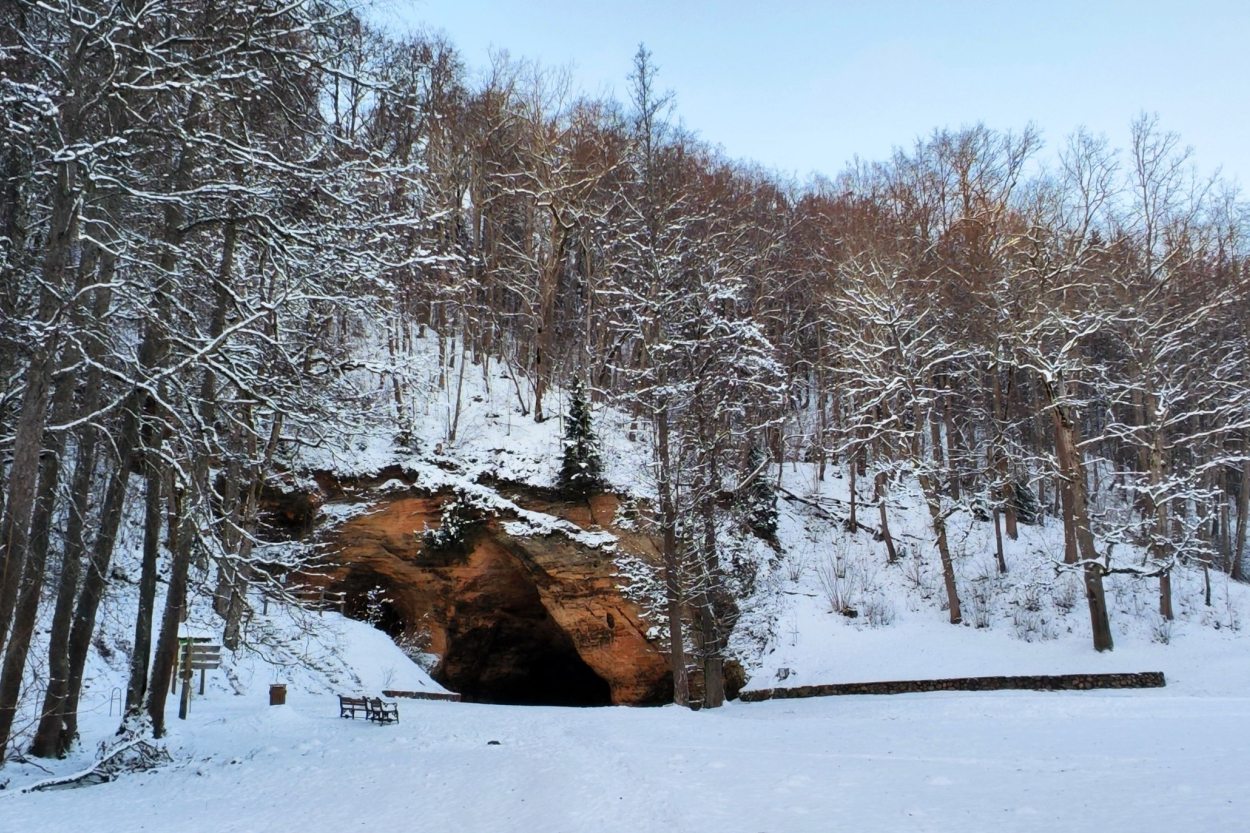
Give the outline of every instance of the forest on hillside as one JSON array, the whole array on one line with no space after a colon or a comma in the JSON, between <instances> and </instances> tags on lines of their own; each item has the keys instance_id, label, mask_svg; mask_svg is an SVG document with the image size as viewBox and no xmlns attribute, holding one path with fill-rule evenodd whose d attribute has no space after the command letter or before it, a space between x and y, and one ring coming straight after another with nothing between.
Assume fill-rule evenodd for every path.
<instances>
[{"instance_id":1,"label":"forest on hillside","mask_svg":"<svg viewBox=\"0 0 1250 833\"><path fill-rule=\"evenodd\" d=\"M1181 139L1147 114L1134 121L1127 149L1082 131L1044 146L1036 129L942 128L880 159L799 184L733 159L684 129L648 51L621 58L627 101L586 98L565 73L501 55L483 72L471 72L443 35L381 32L342 1L17 0L0 5L0 395L0 760L22 695L42 697L30 754L54 757L75 742L78 698L123 515L142 513L145 533L127 713L159 734L189 574L208 573L228 648L237 638L250 584L269 580L254 560L261 492L303 444L314 444L383 401L402 444L424 411L411 371L416 339L437 338L441 387L453 405L444 445L455 447L464 375L477 373L515 390L515 414L538 421L561 417L556 391L578 389L577 408L615 407L652 449L656 501L648 517L662 541L677 700L685 700L685 628L710 681L718 680L733 608L718 540L728 515L770 538L769 483L780 464L799 459L852 478L849 525L870 518L894 558L886 505L892 491L917 482L928 510L952 623L962 616L945 524L955 510L981 513L1004 540L1044 513L1063 520L1067 568L1082 577L1097 650L1113 648L1102 579L1125 571L1157 583L1160 616L1172 617L1170 573L1179 563L1244 578L1250 472L1250 255L1246 206L1232 183L1197 172ZM47 670L47 692L23 692L23 677L34 660ZM32 636L42 616L50 623L45 656L32 657ZM365 396L354 381L364 372L377 386Z\"/></svg>"}]
</instances>

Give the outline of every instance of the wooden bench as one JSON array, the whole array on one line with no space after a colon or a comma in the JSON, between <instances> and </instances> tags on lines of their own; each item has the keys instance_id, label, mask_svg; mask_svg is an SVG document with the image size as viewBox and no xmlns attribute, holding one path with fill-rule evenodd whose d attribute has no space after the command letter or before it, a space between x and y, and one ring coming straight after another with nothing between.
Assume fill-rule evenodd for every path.
<instances>
[{"instance_id":1,"label":"wooden bench","mask_svg":"<svg viewBox=\"0 0 1250 833\"><path fill-rule=\"evenodd\" d=\"M385 702L378 698L354 697L339 695L340 711L340 717L354 719L357 715L361 715L368 720L383 724L399 721L397 704Z\"/></svg>"},{"instance_id":2,"label":"wooden bench","mask_svg":"<svg viewBox=\"0 0 1250 833\"><path fill-rule=\"evenodd\" d=\"M378 698L373 698L368 701L369 707L368 719L383 724L399 721L397 702L387 703Z\"/></svg>"},{"instance_id":3,"label":"wooden bench","mask_svg":"<svg viewBox=\"0 0 1250 833\"><path fill-rule=\"evenodd\" d=\"M363 697L356 698L339 695L340 713L341 718L354 718L359 714L368 719L369 713L369 707L368 700Z\"/></svg>"}]
</instances>

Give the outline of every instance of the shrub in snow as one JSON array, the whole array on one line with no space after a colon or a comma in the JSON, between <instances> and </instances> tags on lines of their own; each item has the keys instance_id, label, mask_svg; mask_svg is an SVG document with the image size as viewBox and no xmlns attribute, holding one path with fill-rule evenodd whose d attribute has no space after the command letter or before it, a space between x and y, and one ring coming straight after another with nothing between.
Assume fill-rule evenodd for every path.
<instances>
[{"instance_id":1,"label":"shrub in snow","mask_svg":"<svg viewBox=\"0 0 1250 833\"><path fill-rule=\"evenodd\" d=\"M786 570L789 581L793 583L798 583L803 576L810 554L810 550L805 548L801 549L796 549L790 553L786 563Z\"/></svg>"},{"instance_id":2,"label":"shrub in snow","mask_svg":"<svg viewBox=\"0 0 1250 833\"><path fill-rule=\"evenodd\" d=\"M1068 577L1060 581L1052 591L1052 601L1057 610L1066 615L1074 609L1081 598L1082 591L1078 584L1076 579Z\"/></svg>"},{"instance_id":3,"label":"shrub in snow","mask_svg":"<svg viewBox=\"0 0 1250 833\"><path fill-rule=\"evenodd\" d=\"M458 490L455 497L443 505L439 528L425 530L423 534L423 542L428 551L439 553L451 553L463 551L468 534L475 525L481 522L483 515L482 509L465 492Z\"/></svg>"},{"instance_id":4,"label":"shrub in snow","mask_svg":"<svg viewBox=\"0 0 1250 833\"><path fill-rule=\"evenodd\" d=\"M404 633L392 639L395 643L407 657L428 673L433 671L440 661L440 656L429 652L432 636L428 626L423 624L414 631Z\"/></svg>"},{"instance_id":5,"label":"shrub in snow","mask_svg":"<svg viewBox=\"0 0 1250 833\"><path fill-rule=\"evenodd\" d=\"M904 580L909 588L919 592L926 597L933 591L925 564L918 549L914 552L910 553L900 546L898 560L902 565Z\"/></svg>"},{"instance_id":6,"label":"shrub in snow","mask_svg":"<svg viewBox=\"0 0 1250 833\"><path fill-rule=\"evenodd\" d=\"M365 608L365 621L376 628L381 623L385 615L386 605L392 600L385 596L385 591L381 586L376 586L366 593Z\"/></svg>"},{"instance_id":7,"label":"shrub in snow","mask_svg":"<svg viewBox=\"0 0 1250 833\"><path fill-rule=\"evenodd\" d=\"M1043 613L1017 608L1012 617L1013 630L1018 639L1027 642L1035 642L1053 640L1059 635L1055 625L1047 619Z\"/></svg>"},{"instance_id":8,"label":"shrub in snow","mask_svg":"<svg viewBox=\"0 0 1250 833\"><path fill-rule=\"evenodd\" d=\"M990 627L992 619L991 609L992 605L992 587L990 582L982 580L971 582L971 589L964 604L968 620L976 629L986 629Z\"/></svg>"},{"instance_id":9,"label":"shrub in snow","mask_svg":"<svg viewBox=\"0 0 1250 833\"><path fill-rule=\"evenodd\" d=\"M849 586L846 580L846 569L845 564L839 553L826 553L815 563L815 573L822 592L831 612L844 613L848 606L847 601Z\"/></svg>"},{"instance_id":10,"label":"shrub in snow","mask_svg":"<svg viewBox=\"0 0 1250 833\"><path fill-rule=\"evenodd\" d=\"M1151 641L1165 645L1170 644L1172 636L1173 621L1160 616L1156 615L1152 621L1151 636Z\"/></svg>"},{"instance_id":11,"label":"shrub in snow","mask_svg":"<svg viewBox=\"0 0 1250 833\"><path fill-rule=\"evenodd\" d=\"M983 493L974 496L970 502L969 509L974 520L982 522L987 522L992 519L993 505L988 495Z\"/></svg>"},{"instance_id":12,"label":"shrub in snow","mask_svg":"<svg viewBox=\"0 0 1250 833\"><path fill-rule=\"evenodd\" d=\"M1236 632L1240 630L1241 626L1241 620L1240 615L1230 593L1230 582L1226 576L1223 583L1222 606L1224 609L1224 623L1231 631Z\"/></svg>"},{"instance_id":13,"label":"shrub in snow","mask_svg":"<svg viewBox=\"0 0 1250 833\"><path fill-rule=\"evenodd\" d=\"M865 597L861 605L863 620L867 625L874 628L887 626L894 620L895 612L893 604L882 592L878 591L870 594Z\"/></svg>"},{"instance_id":14,"label":"shrub in snow","mask_svg":"<svg viewBox=\"0 0 1250 833\"><path fill-rule=\"evenodd\" d=\"M1018 602L1023 609L1032 612L1040 612L1043 608L1041 588L1035 585L1028 585L1021 589Z\"/></svg>"}]
</instances>

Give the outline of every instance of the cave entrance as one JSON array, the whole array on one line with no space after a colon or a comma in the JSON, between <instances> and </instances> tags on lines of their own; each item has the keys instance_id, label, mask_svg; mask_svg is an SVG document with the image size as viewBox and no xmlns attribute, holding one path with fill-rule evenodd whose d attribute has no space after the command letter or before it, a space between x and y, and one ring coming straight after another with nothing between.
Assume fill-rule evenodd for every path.
<instances>
[{"instance_id":1,"label":"cave entrance","mask_svg":"<svg viewBox=\"0 0 1250 833\"><path fill-rule=\"evenodd\" d=\"M442 685L461 694L464 701L514 705L603 706L612 704L611 687L580 657L571 638L549 614L532 582L517 569L492 570L487 591L470 600L460 599L448 624L446 650L433 676Z\"/></svg>"},{"instance_id":2,"label":"cave entrance","mask_svg":"<svg viewBox=\"0 0 1250 833\"><path fill-rule=\"evenodd\" d=\"M513 705L602 706L612 704L609 684L596 674L580 657L566 634L557 627L518 627L516 622L498 621L449 636L448 648L434 676L440 683L460 693L464 701Z\"/></svg>"},{"instance_id":3,"label":"cave entrance","mask_svg":"<svg viewBox=\"0 0 1250 833\"><path fill-rule=\"evenodd\" d=\"M354 618L365 620L394 637L412 634L412 624L427 620L440 631L433 641L441 644L441 658L430 674L436 681L469 702L516 705L603 706L612 704L612 687L582 659L572 638L546 608L532 574L514 554L485 538L474 544L468 556L411 576L424 578L424 583L405 584L405 570L382 572L357 562L339 584L346 596L345 612Z\"/></svg>"}]
</instances>

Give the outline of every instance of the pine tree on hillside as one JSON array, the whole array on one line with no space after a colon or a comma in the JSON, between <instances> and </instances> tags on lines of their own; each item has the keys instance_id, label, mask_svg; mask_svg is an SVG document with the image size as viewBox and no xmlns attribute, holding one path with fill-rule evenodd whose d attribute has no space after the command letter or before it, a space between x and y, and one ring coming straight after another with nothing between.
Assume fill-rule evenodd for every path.
<instances>
[{"instance_id":1,"label":"pine tree on hillside","mask_svg":"<svg viewBox=\"0 0 1250 833\"><path fill-rule=\"evenodd\" d=\"M572 389L570 406L565 423L564 451L562 465L558 483L561 494L570 499L583 499L603 490L602 469L598 440L593 431L590 409L579 381Z\"/></svg>"}]
</instances>

